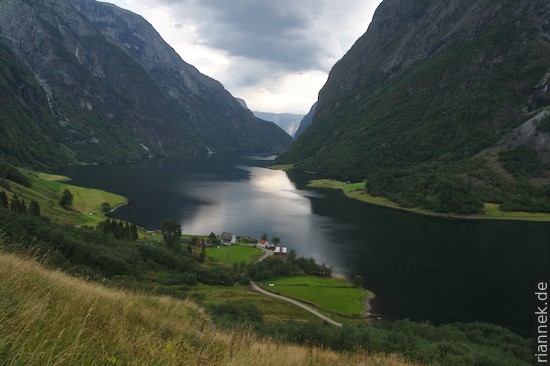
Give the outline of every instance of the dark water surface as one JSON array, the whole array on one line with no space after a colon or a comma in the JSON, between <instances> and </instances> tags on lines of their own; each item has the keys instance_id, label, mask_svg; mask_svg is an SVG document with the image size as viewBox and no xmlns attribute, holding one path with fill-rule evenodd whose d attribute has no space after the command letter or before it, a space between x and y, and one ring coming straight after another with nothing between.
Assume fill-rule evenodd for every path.
<instances>
[{"instance_id":1,"label":"dark water surface","mask_svg":"<svg viewBox=\"0 0 550 366\"><path fill-rule=\"evenodd\" d=\"M535 279L550 278L550 223L541 223L455 220L427 217L361 203L347 198L340 191L305 188L306 176L265 169L273 161L267 157L214 155L204 157L155 159L133 164L77 167L66 172L76 185L100 188L129 197L132 203L116 211L112 216L130 221L150 229L158 228L164 219L172 218L180 222L185 233L204 234L232 231L238 235L258 237L265 232L271 237L280 236L283 244L296 249L299 254L333 266L335 272L352 275L362 274L366 286L377 294L377 309L384 317L431 321L435 323L476 320L504 325L523 335L529 336L532 328L532 292Z\"/></svg>"}]
</instances>

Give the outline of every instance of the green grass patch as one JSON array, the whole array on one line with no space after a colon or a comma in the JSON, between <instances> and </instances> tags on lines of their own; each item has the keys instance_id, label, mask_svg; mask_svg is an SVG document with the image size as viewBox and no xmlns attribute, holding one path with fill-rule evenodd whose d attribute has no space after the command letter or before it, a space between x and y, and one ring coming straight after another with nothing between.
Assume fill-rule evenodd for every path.
<instances>
[{"instance_id":1,"label":"green grass patch","mask_svg":"<svg viewBox=\"0 0 550 366\"><path fill-rule=\"evenodd\" d=\"M512 211L503 211L498 204L490 203L485 203L483 213L471 215L443 214L420 208L405 208L394 202L384 197L378 197L370 195L365 189L365 182L347 184L340 181L328 179L321 179L319 180L313 180L306 186L314 188L322 188L341 189L346 196L367 203L392 208L403 210L414 213L433 216L472 219L488 219L509 220L532 221L550 221L550 214L546 213L535 213Z\"/></svg>"},{"instance_id":2,"label":"green grass patch","mask_svg":"<svg viewBox=\"0 0 550 366\"><path fill-rule=\"evenodd\" d=\"M66 182L71 180L70 178L65 176L39 172L40 173L37 173L38 178L48 181L61 182Z\"/></svg>"},{"instance_id":3,"label":"green grass patch","mask_svg":"<svg viewBox=\"0 0 550 366\"><path fill-rule=\"evenodd\" d=\"M367 296L367 291L363 289L357 288L344 281L331 278L324 278L312 276L298 276L294 277L287 277L261 282L262 287L272 292L304 301L312 303L322 309L329 311L351 316L362 316L365 308L364 300ZM274 284L274 286L269 286L269 284Z\"/></svg>"},{"instance_id":4,"label":"green grass patch","mask_svg":"<svg viewBox=\"0 0 550 366\"><path fill-rule=\"evenodd\" d=\"M223 286L199 285L191 287L188 293L190 298L204 305L215 304L223 304L229 301L239 304L254 304L262 311L265 323L275 323L288 321L303 322L323 323L322 320L310 313L296 306L290 306L287 302L270 297L251 290L250 285L236 285L231 287Z\"/></svg>"},{"instance_id":5,"label":"green grass patch","mask_svg":"<svg viewBox=\"0 0 550 366\"><path fill-rule=\"evenodd\" d=\"M13 192L25 200L27 204L34 200L38 202L41 208L42 215L46 216L56 222L67 222L71 224L88 225L95 225L105 220L100 207L103 202L108 202L112 208L122 205L127 203L127 199L123 196L97 189L80 187L61 182L69 180L69 177L25 171L32 183L31 189L15 183L10 183ZM59 201L62 193L66 188L74 195L73 204L70 209L66 209L60 206ZM11 192L7 195L11 197Z\"/></svg>"},{"instance_id":6,"label":"green grass patch","mask_svg":"<svg viewBox=\"0 0 550 366\"><path fill-rule=\"evenodd\" d=\"M233 245L229 246L221 245L220 247L212 248L206 248L206 256L220 263L228 265L238 264L244 262L253 262L257 260L262 257L263 253L260 249L248 246L240 245Z\"/></svg>"},{"instance_id":7,"label":"green grass patch","mask_svg":"<svg viewBox=\"0 0 550 366\"><path fill-rule=\"evenodd\" d=\"M483 217L489 219L519 220L522 221L550 221L550 213L536 213L513 211L504 211L501 209L499 204L491 203L485 203L484 212Z\"/></svg>"}]
</instances>

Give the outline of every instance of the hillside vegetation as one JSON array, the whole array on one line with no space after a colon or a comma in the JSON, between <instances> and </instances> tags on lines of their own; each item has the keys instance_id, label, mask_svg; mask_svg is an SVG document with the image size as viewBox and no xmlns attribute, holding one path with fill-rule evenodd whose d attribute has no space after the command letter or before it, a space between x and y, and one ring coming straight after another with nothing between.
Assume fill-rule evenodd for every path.
<instances>
[{"instance_id":1,"label":"hillside vegetation","mask_svg":"<svg viewBox=\"0 0 550 366\"><path fill-rule=\"evenodd\" d=\"M283 164L294 163L297 169L317 172L345 180L366 180L367 193L388 198L404 207L421 207L430 211L462 214L479 213L487 202L502 204L506 210L550 212L550 176L543 158L549 149L543 126L538 131L539 139L505 139L511 132L550 105L549 79L550 63L549 25L550 7L548 2L471 0L458 2L386 0L380 5L367 32L334 67L325 86L320 92L318 106L313 123L276 163ZM495 146L504 153L495 156L481 153Z\"/></svg>"},{"instance_id":2,"label":"hillside vegetation","mask_svg":"<svg viewBox=\"0 0 550 366\"><path fill-rule=\"evenodd\" d=\"M38 202L41 208L42 215L58 223L82 224L89 225L96 225L106 219L103 215L102 204L107 203L109 208L115 208L120 205L126 204L128 201L125 197L112 193L97 189L79 187L66 183L70 179L67 177L26 171L25 175L28 179L30 183L29 188L14 182L10 183L7 196L11 199L15 193L22 199L29 203L34 200ZM71 207L64 208L59 203L61 197L64 190L69 190L74 197Z\"/></svg>"},{"instance_id":3,"label":"hillside vegetation","mask_svg":"<svg viewBox=\"0 0 550 366\"><path fill-rule=\"evenodd\" d=\"M152 364L173 365L284 365L380 365L396 366L410 364L391 356L369 355L361 352L353 353L342 353L311 347L295 346L259 338L247 332L217 331L204 310L191 302L163 297L144 296L110 289L54 271L48 270L34 262L0 252L0 356L3 365L93 365L148 365Z\"/></svg>"}]
</instances>

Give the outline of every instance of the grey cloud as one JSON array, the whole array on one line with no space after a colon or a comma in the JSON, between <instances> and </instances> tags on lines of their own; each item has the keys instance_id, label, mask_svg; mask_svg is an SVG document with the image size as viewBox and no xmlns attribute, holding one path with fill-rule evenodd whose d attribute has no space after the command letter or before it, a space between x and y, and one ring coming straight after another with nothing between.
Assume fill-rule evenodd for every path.
<instances>
[{"instance_id":1,"label":"grey cloud","mask_svg":"<svg viewBox=\"0 0 550 366\"><path fill-rule=\"evenodd\" d=\"M320 37L318 31L314 29L311 19L312 15L320 9L327 0L307 0L298 2L287 0L239 0L235 1L219 0L191 1L180 1L162 0L166 4L178 5L178 12L184 18L193 19L198 22L198 32L202 44L214 48L223 50L234 56L239 56L262 61L275 62L290 70L313 69L326 69L323 61L332 51L326 47L330 43Z\"/></svg>"}]
</instances>

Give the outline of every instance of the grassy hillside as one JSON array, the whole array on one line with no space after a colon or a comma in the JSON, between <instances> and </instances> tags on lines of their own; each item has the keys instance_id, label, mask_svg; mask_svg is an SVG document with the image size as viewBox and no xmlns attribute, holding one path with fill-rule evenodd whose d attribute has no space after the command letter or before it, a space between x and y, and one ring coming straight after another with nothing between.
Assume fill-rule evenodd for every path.
<instances>
[{"instance_id":1,"label":"grassy hillside","mask_svg":"<svg viewBox=\"0 0 550 366\"><path fill-rule=\"evenodd\" d=\"M10 188L11 192L7 191L6 192L10 200L13 194L17 194L19 198L23 198L28 204L33 200L37 201L41 208L41 213L55 222L85 225L90 225L94 226L106 219L102 213L102 204L106 202L113 208L127 203L127 199L119 195L101 190L75 186L65 183L71 179L67 177L29 171L25 171L25 174L30 180L32 186L28 187L10 181ZM62 193L67 188L74 196L73 203L70 208L63 208L59 203Z\"/></svg>"},{"instance_id":2,"label":"grassy hillside","mask_svg":"<svg viewBox=\"0 0 550 366\"><path fill-rule=\"evenodd\" d=\"M161 297L143 296L109 289L68 276L56 271L47 270L34 262L11 255L0 253L0 357L3 365L94 365L149 365L153 364L174 365L354 365L410 365L394 357L359 353L342 353L315 348L289 345L258 338L248 333L215 330L203 309L190 302Z\"/></svg>"}]
</instances>

